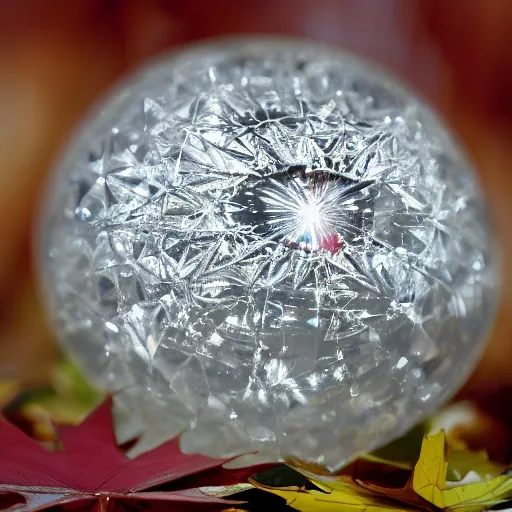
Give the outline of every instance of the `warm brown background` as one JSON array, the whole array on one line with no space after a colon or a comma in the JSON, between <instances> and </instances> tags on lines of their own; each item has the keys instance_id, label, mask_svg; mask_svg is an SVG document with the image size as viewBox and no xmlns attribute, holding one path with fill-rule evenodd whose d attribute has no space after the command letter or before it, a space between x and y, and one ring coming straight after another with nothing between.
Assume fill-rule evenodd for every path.
<instances>
[{"instance_id":1,"label":"warm brown background","mask_svg":"<svg viewBox=\"0 0 512 512\"><path fill-rule=\"evenodd\" d=\"M164 49L178 46L192 40L219 35L261 32L308 36L336 44L387 65L435 104L460 135L477 164L487 193L504 254L503 300L500 316L486 355L464 394L475 397L489 412L512 425L512 264L512 203L509 199L512 189L512 0L167 0L0 0L0 220L3 231L0 255L0 376L20 377L31 383L43 380L55 352L51 338L43 322L34 290L30 251L31 226L36 216L42 181L55 154L83 112L118 77L144 59ZM493 443L506 451L507 430L501 427L493 434Z\"/></svg>"}]
</instances>

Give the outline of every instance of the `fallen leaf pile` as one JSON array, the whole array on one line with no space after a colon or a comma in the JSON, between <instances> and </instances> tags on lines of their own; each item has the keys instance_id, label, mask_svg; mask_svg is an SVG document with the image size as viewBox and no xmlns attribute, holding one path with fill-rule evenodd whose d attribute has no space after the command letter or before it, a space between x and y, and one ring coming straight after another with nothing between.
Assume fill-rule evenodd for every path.
<instances>
[{"instance_id":1,"label":"fallen leaf pile","mask_svg":"<svg viewBox=\"0 0 512 512\"><path fill-rule=\"evenodd\" d=\"M477 512L505 503L512 498L512 472L489 461L482 452L471 452L467 450L456 450L451 452L447 445L445 433L441 432L425 436L422 443L419 459L412 470L405 469L404 465L372 458L360 459L348 466L337 475L317 475L305 466L292 468L283 465L249 478L249 482L257 489L274 494L284 499L289 507L304 512L328 512L438 511ZM463 479L450 482L446 480L449 469L453 476Z\"/></svg>"},{"instance_id":2,"label":"fallen leaf pile","mask_svg":"<svg viewBox=\"0 0 512 512\"><path fill-rule=\"evenodd\" d=\"M445 435L444 431L425 435L425 427L416 428L405 437L352 463L335 475L324 473L321 468L298 460L291 460L286 464L269 464L228 470L233 461L215 460L204 456L182 454L177 438L134 458L125 455L130 446L119 446L114 431L109 397L80 423L85 414L101 398L67 362L58 367L52 386L46 389L20 393L15 383L0 384L0 405L5 415L0 418L0 510L35 512L40 510L117 512L170 510L174 512L202 510L268 512L298 510L304 512L350 512L425 511L477 512L491 508L503 510L512 506L512 468L490 461L485 451L471 452L460 439Z\"/></svg>"}]
</instances>

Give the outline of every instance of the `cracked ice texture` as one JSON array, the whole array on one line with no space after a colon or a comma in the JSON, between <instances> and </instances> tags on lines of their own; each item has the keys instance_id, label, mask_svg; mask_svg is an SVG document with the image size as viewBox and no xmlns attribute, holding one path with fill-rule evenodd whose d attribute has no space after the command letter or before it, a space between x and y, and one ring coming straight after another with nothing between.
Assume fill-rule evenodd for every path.
<instances>
[{"instance_id":1,"label":"cracked ice texture","mask_svg":"<svg viewBox=\"0 0 512 512\"><path fill-rule=\"evenodd\" d=\"M176 54L151 65L120 86L72 142L53 183L45 214L42 241L42 267L52 316L61 339L93 378L109 389L123 389L118 398L138 417L151 445L184 429L183 448L220 456L257 449L316 461L332 468L399 435L453 394L478 359L497 301L496 255L479 186L465 157L432 112L391 78L344 54L308 43L251 40L217 43Z\"/></svg>"}]
</instances>

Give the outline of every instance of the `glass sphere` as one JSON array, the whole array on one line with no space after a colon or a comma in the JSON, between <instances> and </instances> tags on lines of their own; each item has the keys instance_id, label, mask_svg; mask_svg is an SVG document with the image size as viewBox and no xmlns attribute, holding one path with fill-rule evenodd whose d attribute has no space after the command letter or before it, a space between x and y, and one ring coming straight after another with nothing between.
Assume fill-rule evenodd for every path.
<instances>
[{"instance_id":1,"label":"glass sphere","mask_svg":"<svg viewBox=\"0 0 512 512\"><path fill-rule=\"evenodd\" d=\"M163 57L124 81L94 113L73 138L50 185L43 217L40 258L49 311L63 344L98 384L114 391L155 440L181 432L184 449L216 456L259 450L283 457L294 456L333 468L400 435L440 405L461 386L479 356L497 306L497 256L480 186L463 152L431 110L390 76L340 51L313 42L255 39L210 43Z\"/></svg>"}]
</instances>

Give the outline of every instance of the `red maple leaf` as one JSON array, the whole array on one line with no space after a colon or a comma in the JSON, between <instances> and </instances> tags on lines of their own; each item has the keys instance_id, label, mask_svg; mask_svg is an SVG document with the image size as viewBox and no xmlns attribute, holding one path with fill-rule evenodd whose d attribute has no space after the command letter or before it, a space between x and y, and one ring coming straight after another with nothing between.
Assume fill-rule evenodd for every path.
<instances>
[{"instance_id":1,"label":"red maple leaf","mask_svg":"<svg viewBox=\"0 0 512 512\"><path fill-rule=\"evenodd\" d=\"M4 419L0 419L0 511L12 507L26 511L38 511L59 505L76 510L134 510L146 508L150 500L153 510L166 503L166 510L193 510L193 504L208 504L216 508L227 508L235 502L207 496L197 488L190 488L190 484L211 485L227 485L243 481L256 471L249 469L234 471L226 470L221 467L227 461L213 459L199 455L186 455L181 452L178 440L174 439L133 459L128 458L118 447L112 425L111 401L107 400L79 426L59 426L58 431L63 451L50 452ZM176 481L172 491L147 491L152 488ZM179 485L182 480L184 487Z\"/></svg>"}]
</instances>

